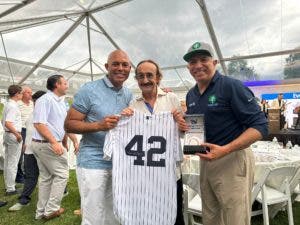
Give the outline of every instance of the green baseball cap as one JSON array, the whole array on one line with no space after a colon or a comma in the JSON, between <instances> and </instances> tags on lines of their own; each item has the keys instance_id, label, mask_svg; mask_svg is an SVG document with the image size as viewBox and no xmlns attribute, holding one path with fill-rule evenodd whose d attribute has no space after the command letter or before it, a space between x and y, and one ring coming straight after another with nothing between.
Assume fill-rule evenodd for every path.
<instances>
[{"instance_id":1,"label":"green baseball cap","mask_svg":"<svg viewBox=\"0 0 300 225\"><path fill-rule=\"evenodd\" d=\"M188 63L192 56L197 55L203 55L207 56L214 57L214 51L212 47L208 44L203 42L196 42L188 49L187 53L183 56L183 59Z\"/></svg>"}]
</instances>

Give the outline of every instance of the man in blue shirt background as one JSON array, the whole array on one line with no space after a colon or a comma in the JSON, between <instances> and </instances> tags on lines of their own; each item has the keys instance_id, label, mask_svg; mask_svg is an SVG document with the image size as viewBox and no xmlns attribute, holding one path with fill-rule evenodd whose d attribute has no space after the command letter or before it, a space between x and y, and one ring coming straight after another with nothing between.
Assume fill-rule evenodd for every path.
<instances>
[{"instance_id":1,"label":"man in blue shirt background","mask_svg":"<svg viewBox=\"0 0 300 225\"><path fill-rule=\"evenodd\" d=\"M68 113L65 123L65 130L82 134L77 160L77 177L81 198L82 225L117 225L118 223L113 214L112 187L112 163L103 159L103 147L106 131L115 127L119 119L116 115L129 105L132 98L132 94L127 88L123 87L123 84L130 74L131 64L129 58L125 52L121 50L111 52L105 65L108 73L104 78L94 81L85 84L74 97L74 102Z\"/></svg>"},{"instance_id":2,"label":"man in blue shirt background","mask_svg":"<svg viewBox=\"0 0 300 225\"><path fill-rule=\"evenodd\" d=\"M253 94L250 89L244 86L242 82L220 74L216 69L217 61L214 57L214 53L212 47L206 43L200 42L195 42L184 56L184 60L188 62L188 69L196 81L196 85L189 91L186 97L187 110L187 114L204 114L205 121L206 143L201 144L211 150L205 154L198 154L201 158L201 163L200 182L203 212L203 225L250 225L251 215L251 204L250 202L254 176L254 157L249 145L267 135L267 121L256 102ZM184 123L180 125L182 130L187 130L188 128Z\"/></svg>"}]
</instances>

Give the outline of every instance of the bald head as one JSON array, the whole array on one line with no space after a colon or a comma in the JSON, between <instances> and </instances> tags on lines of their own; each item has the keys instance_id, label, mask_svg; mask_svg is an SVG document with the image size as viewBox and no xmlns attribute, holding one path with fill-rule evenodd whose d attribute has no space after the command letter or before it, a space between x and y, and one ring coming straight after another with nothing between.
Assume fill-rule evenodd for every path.
<instances>
[{"instance_id":1,"label":"bald head","mask_svg":"<svg viewBox=\"0 0 300 225\"><path fill-rule=\"evenodd\" d=\"M124 59L126 58L128 62L130 62L129 58L126 52L125 52L122 50L118 49L113 51L108 55L107 63L108 63L112 60L114 60L114 58L119 57L123 57Z\"/></svg>"},{"instance_id":2,"label":"bald head","mask_svg":"<svg viewBox=\"0 0 300 225\"><path fill-rule=\"evenodd\" d=\"M23 86L22 88L22 92L23 96L22 97L22 101L26 103L30 103L29 102L32 98L32 90L31 88L27 86Z\"/></svg>"},{"instance_id":3,"label":"bald head","mask_svg":"<svg viewBox=\"0 0 300 225\"><path fill-rule=\"evenodd\" d=\"M105 65L105 67L108 73L107 77L116 88L121 88L124 82L128 78L131 68L131 64L128 55L124 51L120 50L116 50L112 52L111 52L108 57L107 62Z\"/></svg>"},{"instance_id":4,"label":"bald head","mask_svg":"<svg viewBox=\"0 0 300 225\"><path fill-rule=\"evenodd\" d=\"M22 86L22 92L32 92L32 89L28 86Z\"/></svg>"}]
</instances>

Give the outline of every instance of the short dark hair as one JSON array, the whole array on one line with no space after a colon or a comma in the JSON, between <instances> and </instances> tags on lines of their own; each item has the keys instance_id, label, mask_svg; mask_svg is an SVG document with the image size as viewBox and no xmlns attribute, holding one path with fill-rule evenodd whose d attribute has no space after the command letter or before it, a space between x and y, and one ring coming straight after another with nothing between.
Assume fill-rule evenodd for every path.
<instances>
[{"instance_id":1,"label":"short dark hair","mask_svg":"<svg viewBox=\"0 0 300 225\"><path fill-rule=\"evenodd\" d=\"M156 74L161 80L162 78L162 73L158 64L154 61L150 59L145 60L141 61L137 64L137 65L135 69L135 75L137 75L137 68L142 64L147 62L153 64L156 68Z\"/></svg>"},{"instance_id":2,"label":"short dark hair","mask_svg":"<svg viewBox=\"0 0 300 225\"><path fill-rule=\"evenodd\" d=\"M46 86L48 90L52 91L56 88L56 84L59 83L61 78L63 78L63 76L61 75L54 75L50 76L47 80L47 86Z\"/></svg>"},{"instance_id":3,"label":"short dark hair","mask_svg":"<svg viewBox=\"0 0 300 225\"><path fill-rule=\"evenodd\" d=\"M41 90L40 90L36 92L32 95L32 99L34 103L38 98L39 98L45 94L46 94L46 92Z\"/></svg>"},{"instance_id":4,"label":"short dark hair","mask_svg":"<svg viewBox=\"0 0 300 225\"><path fill-rule=\"evenodd\" d=\"M11 85L8 87L8 91L9 97L14 97L17 93L21 93L22 91L22 87L18 85Z\"/></svg>"}]
</instances>

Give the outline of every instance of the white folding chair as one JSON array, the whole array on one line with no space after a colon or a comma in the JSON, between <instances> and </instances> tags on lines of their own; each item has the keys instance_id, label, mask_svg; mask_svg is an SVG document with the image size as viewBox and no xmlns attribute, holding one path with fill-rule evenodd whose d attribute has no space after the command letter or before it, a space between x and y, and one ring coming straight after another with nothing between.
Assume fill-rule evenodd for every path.
<instances>
[{"instance_id":1,"label":"white folding chair","mask_svg":"<svg viewBox=\"0 0 300 225\"><path fill-rule=\"evenodd\" d=\"M295 180L299 173L299 169L295 167L285 166L287 167L282 167L271 169L268 175L265 180L264 184L262 185L261 190L257 195L256 200L262 204L262 210L264 222L264 225L269 225L269 213L268 206L281 203L285 203L283 206L287 205L287 209L289 225L294 225L293 218L292 208L291 195L291 188L296 188L290 186L294 185ZM274 209L270 214L273 218L276 214L282 207Z\"/></svg>"},{"instance_id":2,"label":"white folding chair","mask_svg":"<svg viewBox=\"0 0 300 225\"><path fill-rule=\"evenodd\" d=\"M202 225L202 224L196 221L194 216L202 217L202 203L200 195L196 192L190 188L186 185L184 185L184 214L185 224L187 225L191 224L192 225Z\"/></svg>"},{"instance_id":3,"label":"white folding chair","mask_svg":"<svg viewBox=\"0 0 300 225\"><path fill-rule=\"evenodd\" d=\"M266 168L261 175L258 180L254 185L253 190L252 188L251 203L253 204L257 196L261 190L266 180L269 175L269 174L271 171L271 169L270 168Z\"/></svg>"},{"instance_id":4,"label":"white folding chair","mask_svg":"<svg viewBox=\"0 0 300 225\"><path fill-rule=\"evenodd\" d=\"M299 198L300 201L300 167L299 167L296 173L291 182L290 187L291 193L293 197L293 193L295 194L293 199L292 199L293 201Z\"/></svg>"}]
</instances>

